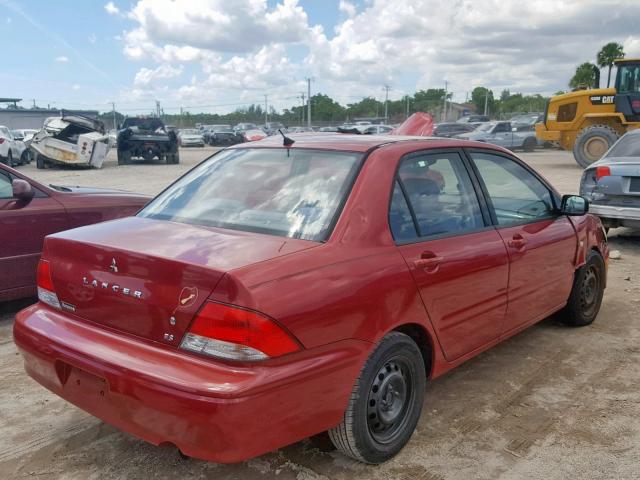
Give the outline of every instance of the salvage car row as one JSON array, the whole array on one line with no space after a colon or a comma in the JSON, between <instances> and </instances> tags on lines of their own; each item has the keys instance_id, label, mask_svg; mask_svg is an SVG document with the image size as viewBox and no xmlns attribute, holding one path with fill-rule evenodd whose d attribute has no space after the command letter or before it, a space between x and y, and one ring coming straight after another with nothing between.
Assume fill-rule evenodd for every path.
<instances>
[{"instance_id":1,"label":"salvage car row","mask_svg":"<svg viewBox=\"0 0 640 480\"><path fill-rule=\"evenodd\" d=\"M606 283L608 243L600 220L587 212L590 204L579 195L562 196L542 177L506 149L483 142L398 136L305 133L232 146L212 155L151 200L126 194L39 185L5 166L0 219L10 228L38 223L38 209L56 208L61 232L39 239L42 253L18 249L4 262L29 261L30 276L11 288L13 297L37 290L39 302L17 314L14 339L23 356L27 373L49 390L108 423L156 445L174 444L186 455L218 462L239 462L326 430L339 451L364 463L378 464L395 456L409 440L422 412L425 383L555 312L570 326L589 325L597 317ZM107 208L117 205L121 219L69 230L65 229L114 217ZM98 205L93 213L82 216L79 203L92 204Z\"/></svg>"}]
</instances>

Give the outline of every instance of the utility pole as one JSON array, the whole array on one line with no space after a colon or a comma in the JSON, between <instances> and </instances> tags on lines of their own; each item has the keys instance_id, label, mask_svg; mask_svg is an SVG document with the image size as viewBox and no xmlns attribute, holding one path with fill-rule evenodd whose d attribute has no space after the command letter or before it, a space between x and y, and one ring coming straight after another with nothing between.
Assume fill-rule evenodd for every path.
<instances>
[{"instance_id":1,"label":"utility pole","mask_svg":"<svg viewBox=\"0 0 640 480\"><path fill-rule=\"evenodd\" d=\"M264 95L265 99L265 127L268 122L268 94L266 94Z\"/></svg>"},{"instance_id":2,"label":"utility pole","mask_svg":"<svg viewBox=\"0 0 640 480\"><path fill-rule=\"evenodd\" d=\"M181 128L183 128L183 108L184 107L180 106L180 119L179 123Z\"/></svg>"},{"instance_id":3,"label":"utility pole","mask_svg":"<svg viewBox=\"0 0 640 480\"><path fill-rule=\"evenodd\" d=\"M300 97L301 99L301 111L300 122L300 126L302 126L304 122L305 106L305 94L306 93L302 92Z\"/></svg>"},{"instance_id":4,"label":"utility pole","mask_svg":"<svg viewBox=\"0 0 640 480\"><path fill-rule=\"evenodd\" d=\"M409 116L409 100L410 98L408 94L406 97L406 118L410 117Z\"/></svg>"},{"instance_id":5,"label":"utility pole","mask_svg":"<svg viewBox=\"0 0 640 480\"><path fill-rule=\"evenodd\" d=\"M486 87L485 90L485 96L484 111L484 115L487 115L488 101L488 95L489 91Z\"/></svg>"},{"instance_id":6,"label":"utility pole","mask_svg":"<svg viewBox=\"0 0 640 480\"><path fill-rule=\"evenodd\" d=\"M445 81L444 98L442 116L442 121L445 122L446 120L447 97L447 93L448 83L445 79Z\"/></svg>"},{"instance_id":7,"label":"utility pole","mask_svg":"<svg viewBox=\"0 0 640 480\"><path fill-rule=\"evenodd\" d=\"M307 84L308 88L307 93L307 119L308 127L311 128L311 79L309 76L307 79Z\"/></svg>"},{"instance_id":8,"label":"utility pole","mask_svg":"<svg viewBox=\"0 0 640 480\"><path fill-rule=\"evenodd\" d=\"M113 125L114 130L117 129L116 111L115 108L115 102L112 102L113 123L114 127Z\"/></svg>"},{"instance_id":9,"label":"utility pole","mask_svg":"<svg viewBox=\"0 0 640 480\"><path fill-rule=\"evenodd\" d=\"M385 85L384 87L385 93L385 111L384 109L385 115L385 124L389 123L388 122L388 98L390 87L389 85Z\"/></svg>"},{"instance_id":10,"label":"utility pole","mask_svg":"<svg viewBox=\"0 0 640 480\"><path fill-rule=\"evenodd\" d=\"M160 118L161 114L161 108L160 101L156 100L156 113L158 118Z\"/></svg>"}]
</instances>

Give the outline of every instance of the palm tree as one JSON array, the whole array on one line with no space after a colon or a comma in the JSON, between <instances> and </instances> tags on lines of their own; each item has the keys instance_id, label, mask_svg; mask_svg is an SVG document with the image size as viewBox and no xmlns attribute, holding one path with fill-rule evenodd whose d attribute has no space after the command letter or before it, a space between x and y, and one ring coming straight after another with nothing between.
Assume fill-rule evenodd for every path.
<instances>
[{"instance_id":1,"label":"palm tree","mask_svg":"<svg viewBox=\"0 0 640 480\"><path fill-rule=\"evenodd\" d=\"M608 68L607 89L610 85L610 80L612 67L615 59L619 58L623 58L625 55L622 45L618 43L614 42L610 42L602 47L602 49L598 52L597 57L597 63L599 67L604 68L606 65Z\"/></svg>"},{"instance_id":2,"label":"palm tree","mask_svg":"<svg viewBox=\"0 0 640 480\"><path fill-rule=\"evenodd\" d=\"M597 67L593 64L588 62L585 62L577 67L574 75L569 82L569 86L574 89L583 88L594 88L595 84L596 74Z\"/></svg>"}]
</instances>

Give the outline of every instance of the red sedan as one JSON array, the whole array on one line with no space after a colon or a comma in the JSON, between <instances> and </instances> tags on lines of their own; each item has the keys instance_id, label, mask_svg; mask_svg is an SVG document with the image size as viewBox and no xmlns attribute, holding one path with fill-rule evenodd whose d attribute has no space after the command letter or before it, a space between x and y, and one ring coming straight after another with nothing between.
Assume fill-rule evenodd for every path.
<instances>
[{"instance_id":1,"label":"red sedan","mask_svg":"<svg viewBox=\"0 0 640 480\"><path fill-rule=\"evenodd\" d=\"M77 227L135 214L139 210L149 201L149 197L120 191L74 187L45 186L4 165L0 165L0 302L36 295L36 269L46 235Z\"/></svg>"},{"instance_id":2,"label":"red sedan","mask_svg":"<svg viewBox=\"0 0 640 480\"><path fill-rule=\"evenodd\" d=\"M154 444L174 444L186 455L219 462L238 462L327 430L337 448L355 459L375 464L393 457L410 438L422 411L425 383L557 311L569 326L589 325L597 316L605 289L608 252L605 234L598 219L587 214L588 204L581 196L561 196L539 175L507 150L482 143L409 137L306 134L283 148L281 136L221 151L179 179L134 217L48 236L38 272L39 303L18 313L14 329L15 342L24 356L26 371L46 388L101 419Z\"/></svg>"}]
</instances>

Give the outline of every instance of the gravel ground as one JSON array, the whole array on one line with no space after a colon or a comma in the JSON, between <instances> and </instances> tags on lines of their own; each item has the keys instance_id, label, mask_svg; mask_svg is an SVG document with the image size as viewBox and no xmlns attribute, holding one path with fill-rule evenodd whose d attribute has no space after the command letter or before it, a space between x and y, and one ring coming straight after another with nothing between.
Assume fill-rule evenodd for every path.
<instances>
[{"instance_id":1,"label":"gravel ground","mask_svg":"<svg viewBox=\"0 0 640 480\"><path fill-rule=\"evenodd\" d=\"M640 479L640 329L640 233L618 228L610 232L610 247L621 252L621 258L610 262L609 283L600 315L594 325L579 329L566 328L555 318L549 318L429 384L422 418L409 445L391 462L375 467L358 464L329 449L326 437L305 441L241 464L226 466L181 458L174 449L160 449L122 433L56 397L27 377L11 337L13 315L31 301L0 304L0 478L83 479L213 478L218 479L403 479L435 480L448 479ZM181 165L141 165L117 167L111 155L102 170L36 170L32 164L20 170L42 182L123 188L153 194L211 153L212 149L195 149L182 152ZM541 172L564 193L576 192L580 172L567 152L541 151L521 156Z\"/></svg>"}]
</instances>

